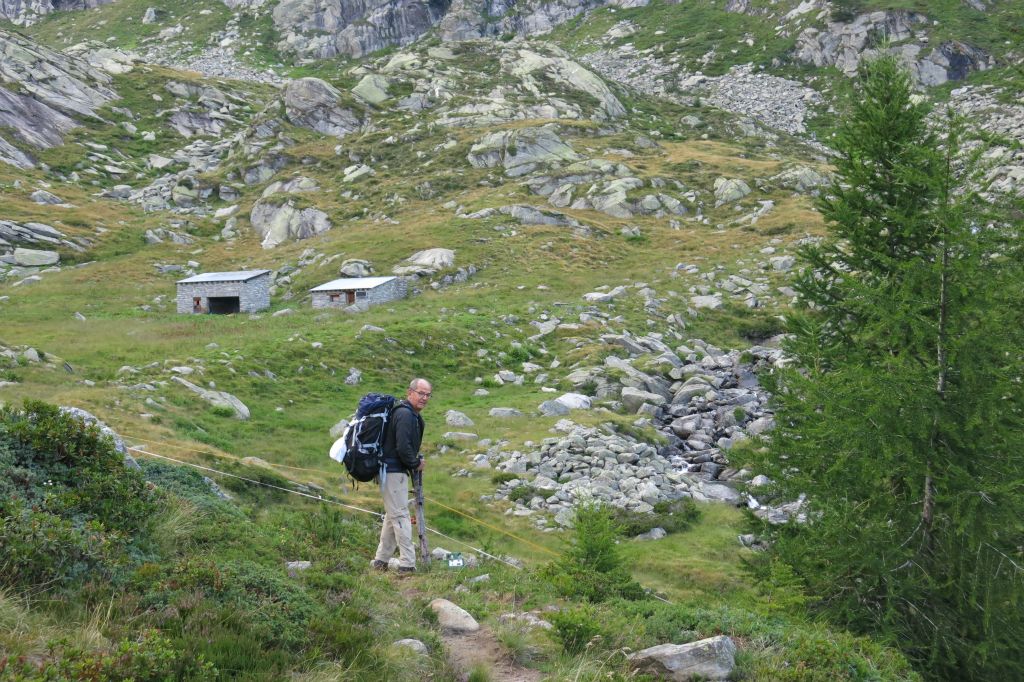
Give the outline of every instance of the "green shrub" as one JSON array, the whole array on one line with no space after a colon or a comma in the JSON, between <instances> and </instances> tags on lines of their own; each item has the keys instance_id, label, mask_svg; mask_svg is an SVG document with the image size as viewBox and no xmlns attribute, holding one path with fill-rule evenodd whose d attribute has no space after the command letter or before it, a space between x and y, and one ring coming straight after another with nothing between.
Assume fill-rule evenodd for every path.
<instances>
[{"instance_id":1,"label":"green shrub","mask_svg":"<svg viewBox=\"0 0 1024 682\"><path fill-rule=\"evenodd\" d=\"M618 508L613 509L613 519L622 529L622 534L631 537L645 533L656 527L661 527L668 533L680 532L692 526L700 517L700 508L689 498L672 501L662 501L655 504L653 513L639 513Z\"/></svg>"},{"instance_id":2,"label":"green shrub","mask_svg":"<svg viewBox=\"0 0 1024 682\"><path fill-rule=\"evenodd\" d=\"M766 339L784 332L785 330L785 322L775 315L761 314L754 314L738 321L736 331L743 338L752 341L758 341Z\"/></svg>"},{"instance_id":3,"label":"green shrub","mask_svg":"<svg viewBox=\"0 0 1024 682\"><path fill-rule=\"evenodd\" d=\"M571 655L582 653L590 642L600 634L600 621L594 608L586 605L577 608L564 610L550 614L549 619L553 626L553 633L565 652Z\"/></svg>"},{"instance_id":4,"label":"green shrub","mask_svg":"<svg viewBox=\"0 0 1024 682\"><path fill-rule=\"evenodd\" d=\"M518 362L525 362L529 361L540 354L539 348L534 343L526 343L514 342L507 351L507 357L511 360Z\"/></svg>"},{"instance_id":5,"label":"green shrub","mask_svg":"<svg viewBox=\"0 0 1024 682\"><path fill-rule=\"evenodd\" d=\"M31 586L45 584L60 580L74 581L92 574L106 574L124 558L124 537L117 534L106 533L101 525L94 521L79 523L37 509L15 506L9 515L0 520L0 563L4 568L0 584L12 586Z\"/></svg>"},{"instance_id":6,"label":"green shrub","mask_svg":"<svg viewBox=\"0 0 1024 682\"><path fill-rule=\"evenodd\" d=\"M367 532L367 527L346 516L340 509L323 504L301 517L302 526L308 535L310 544L314 546L340 547L344 546L349 547L365 548L374 540Z\"/></svg>"},{"instance_id":7,"label":"green shrub","mask_svg":"<svg viewBox=\"0 0 1024 682\"><path fill-rule=\"evenodd\" d=\"M617 597L628 599L639 599L644 597L644 592L640 585L631 577L617 546L617 540L621 533L621 527L617 524L608 508L594 501L577 504L574 517L572 545L562 556L544 567L540 573L565 597L580 597L592 602L598 602Z\"/></svg>"},{"instance_id":8,"label":"green shrub","mask_svg":"<svg viewBox=\"0 0 1024 682\"><path fill-rule=\"evenodd\" d=\"M163 491L185 499L203 511L211 511L240 518L245 516L235 505L217 495L204 475L195 469L153 460L141 459L139 463L145 479Z\"/></svg>"},{"instance_id":9,"label":"green shrub","mask_svg":"<svg viewBox=\"0 0 1024 682\"><path fill-rule=\"evenodd\" d=\"M520 501L527 502L535 496L539 494L536 488L526 484L518 486L508 493L508 497L509 501L514 502Z\"/></svg>"},{"instance_id":10,"label":"green shrub","mask_svg":"<svg viewBox=\"0 0 1024 682\"><path fill-rule=\"evenodd\" d=\"M0 677L11 682L77 682L83 680L93 680L107 682L153 682L184 679L196 682L217 679L217 670L201 658L193 658L174 648L170 640L153 631L147 631L134 640L124 639L109 651L85 650L70 645L65 641L50 643L46 656L29 661L10 658L0 660Z\"/></svg>"},{"instance_id":11,"label":"green shrub","mask_svg":"<svg viewBox=\"0 0 1024 682\"><path fill-rule=\"evenodd\" d=\"M211 611L222 614L219 626L244 635L265 648L277 647L296 652L306 642L310 620L323 614L323 607L297 583L286 576L283 566L275 570L245 559L218 563L185 559L170 569L144 599L145 605L169 614L162 627L179 627L187 631L191 620L204 620ZM207 600L203 608L192 606L199 598ZM216 665L218 659L210 657Z\"/></svg>"},{"instance_id":12,"label":"green shrub","mask_svg":"<svg viewBox=\"0 0 1024 682\"><path fill-rule=\"evenodd\" d=\"M496 485L500 485L510 481L518 479L520 475L508 472L497 472L492 475L491 480L492 484Z\"/></svg>"},{"instance_id":13,"label":"green shrub","mask_svg":"<svg viewBox=\"0 0 1024 682\"><path fill-rule=\"evenodd\" d=\"M123 455L94 427L89 427L53 405L27 400L22 411L8 406L0 410L0 468L6 473L0 480L0 566L5 566L0 585L29 586L59 581L66 587L85 576L107 579L118 577L121 568L132 564L147 545L155 514L159 507L159 496L138 471L125 467Z\"/></svg>"},{"instance_id":14,"label":"green shrub","mask_svg":"<svg viewBox=\"0 0 1024 682\"><path fill-rule=\"evenodd\" d=\"M227 418L233 418L236 414L234 409L229 406L223 405L216 405L209 408L209 412L215 416Z\"/></svg>"}]
</instances>

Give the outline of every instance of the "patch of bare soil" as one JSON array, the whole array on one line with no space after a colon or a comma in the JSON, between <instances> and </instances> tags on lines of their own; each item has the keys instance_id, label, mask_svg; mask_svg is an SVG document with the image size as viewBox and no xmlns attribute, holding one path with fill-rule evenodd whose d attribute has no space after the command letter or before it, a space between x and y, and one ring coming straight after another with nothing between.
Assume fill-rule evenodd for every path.
<instances>
[{"instance_id":1,"label":"patch of bare soil","mask_svg":"<svg viewBox=\"0 0 1024 682\"><path fill-rule=\"evenodd\" d=\"M474 667L480 664L489 671L491 679L495 682L540 682L542 675L539 671L519 666L510 660L507 653L487 626L481 625L481 629L474 633L446 634L442 636L450 664L458 672L460 680L465 681Z\"/></svg>"}]
</instances>

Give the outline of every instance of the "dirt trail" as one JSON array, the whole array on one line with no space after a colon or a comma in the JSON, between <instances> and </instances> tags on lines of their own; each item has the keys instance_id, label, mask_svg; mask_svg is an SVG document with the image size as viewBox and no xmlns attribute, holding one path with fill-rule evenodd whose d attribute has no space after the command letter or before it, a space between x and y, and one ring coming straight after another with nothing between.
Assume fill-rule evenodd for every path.
<instances>
[{"instance_id":1,"label":"dirt trail","mask_svg":"<svg viewBox=\"0 0 1024 682\"><path fill-rule=\"evenodd\" d=\"M539 671L520 666L509 660L507 653L487 625L482 625L478 632L457 634L443 634L442 639L447 651L449 661L454 669L458 671L461 680L466 680L475 665L482 664L490 674L490 679L496 682L540 682L542 676Z\"/></svg>"},{"instance_id":2,"label":"dirt trail","mask_svg":"<svg viewBox=\"0 0 1024 682\"><path fill-rule=\"evenodd\" d=\"M465 682L476 665L482 665L489 673L491 682L541 682L543 676L540 671L521 666L512 661L504 648L487 625L480 623L480 630L470 633L460 633L442 632L441 639L446 651L447 659L451 666L458 674L461 681ZM409 585L400 591L409 600L423 596L423 592L415 585Z\"/></svg>"}]
</instances>

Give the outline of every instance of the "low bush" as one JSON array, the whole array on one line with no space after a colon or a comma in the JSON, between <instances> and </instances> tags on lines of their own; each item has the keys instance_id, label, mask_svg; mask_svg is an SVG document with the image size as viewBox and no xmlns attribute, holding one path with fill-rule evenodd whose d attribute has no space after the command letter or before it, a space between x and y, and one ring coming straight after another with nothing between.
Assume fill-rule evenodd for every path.
<instances>
[{"instance_id":1,"label":"low bush","mask_svg":"<svg viewBox=\"0 0 1024 682\"><path fill-rule=\"evenodd\" d=\"M535 496L539 494L536 488L530 485L524 484L514 488L509 492L508 497L509 501L514 502L520 501L527 502Z\"/></svg>"},{"instance_id":2,"label":"low bush","mask_svg":"<svg viewBox=\"0 0 1024 682\"><path fill-rule=\"evenodd\" d=\"M689 528L700 518L700 509L691 499L681 499L673 501L662 501L655 504L653 513L640 513L619 508L615 508L612 514L613 521L621 527L623 536L631 537L645 533L656 527L662 528L668 533L680 532Z\"/></svg>"},{"instance_id":3,"label":"low bush","mask_svg":"<svg viewBox=\"0 0 1024 682\"><path fill-rule=\"evenodd\" d=\"M218 679L217 670L201 658L193 658L174 648L170 640L153 631L146 631L136 639L123 640L109 650L86 650L61 642L51 643L45 656L28 659L0 658L0 678L14 682L74 682L83 681L122 682L142 682L186 679L195 682Z\"/></svg>"},{"instance_id":4,"label":"low bush","mask_svg":"<svg viewBox=\"0 0 1024 682\"><path fill-rule=\"evenodd\" d=\"M165 572L154 588L144 598L144 605L169 615L161 626L188 630L192 617L205 619L210 612L231 613L231 619L220 624L235 623L239 631L261 646L268 648L277 647L295 652L306 643L308 626L312 619L323 615L323 607L297 583L287 577L283 567L275 569L244 560L215 563L201 560L184 560ZM203 609L194 607L199 599L207 602Z\"/></svg>"},{"instance_id":5,"label":"low bush","mask_svg":"<svg viewBox=\"0 0 1024 682\"><path fill-rule=\"evenodd\" d=\"M571 655L582 653L590 642L600 634L600 621L595 610L587 605L578 608L567 609L551 614L549 619L553 626L553 635L559 642L565 652Z\"/></svg>"},{"instance_id":6,"label":"low bush","mask_svg":"<svg viewBox=\"0 0 1024 682\"><path fill-rule=\"evenodd\" d=\"M26 401L22 410L8 406L0 410L0 469L6 473L0 480L0 566L5 566L0 585L30 587L59 581L67 589L84 577L115 579L123 574L120 569L135 563L147 547L160 496L138 471L125 466L124 458L108 437L57 407L36 401Z\"/></svg>"}]
</instances>

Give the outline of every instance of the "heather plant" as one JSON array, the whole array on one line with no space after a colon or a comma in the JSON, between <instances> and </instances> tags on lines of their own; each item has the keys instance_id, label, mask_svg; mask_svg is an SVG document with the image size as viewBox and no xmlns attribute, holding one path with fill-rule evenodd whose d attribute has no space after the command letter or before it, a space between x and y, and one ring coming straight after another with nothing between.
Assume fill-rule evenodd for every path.
<instances>
[{"instance_id":1,"label":"heather plant","mask_svg":"<svg viewBox=\"0 0 1024 682\"><path fill-rule=\"evenodd\" d=\"M101 432L54 406L27 400L21 410L9 406L0 410L0 466L6 473L0 484L0 565L4 567L0 581L11 587L31 587L101 575L117 578L125 567L132 565L147 545L159 495L145 481L138 471L125 466L123 456Z\"/></svg>"}]
</instances>

